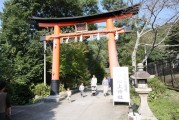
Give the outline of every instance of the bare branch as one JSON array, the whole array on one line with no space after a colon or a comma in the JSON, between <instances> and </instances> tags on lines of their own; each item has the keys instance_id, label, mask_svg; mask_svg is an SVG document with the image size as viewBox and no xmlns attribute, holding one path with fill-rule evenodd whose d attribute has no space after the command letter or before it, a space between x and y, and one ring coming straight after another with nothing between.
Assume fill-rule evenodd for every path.
<instances>
[{"instance_id":1,"label":"bare branch","mask_svg":"<svg viewBox=\"0 0 179 120\"><path fill-rule=\"evenodd\" d=\"M170 27L167 33L163 39L157 44L154 46L156 47L162 43L162 42L166 40L166 39L170 33L174 25L177 21L175 21Z\"/></svg>"},{"instance_id":2,"label":"bare branch","mask_svg":"<svg viewBox=\"0 0 179 120\"><path fill-rule=\"evenodd\" d=\"M144 33L141 33L140 37L141 35L141 37L147 33L153 30L151 29L146 30Z\"/></svg>"},{"instance_id":3,"label":"bare branch","mask_svg":"<svg viewBox=\"0 0 179 120\"><path fill-rule=\"evenodd\" d=\"M142 21L142 25L141 26L141 21L138 22L139 19L135 18L134 23L137 29L136 33L137 33L136 43L132 54L132 65L135 66L137 66L133 64L136 63L136 53L138 48L138 44L140 41L141 37L150 32L151 32L153 38L151 40L152 42L150 50L146 53L145 58L146 59L142 60L143 64L150 55L154 49L155 48L159 46L162 42L164 42L169 35L173 26L178 18L177 18L179 15L178 2L174 0L173 1L169 0L152 0L150 1L146 0L142 0L143 4L142 5L143 11L144 9L144 14L147 19L146 21L146 19ZM163 26L163 25L167 25L169 23L171 24L166 30L165 35L162 39L158 40L159 34L159 30L160 26L158 26L159 24ZM162 16L160 15L167 10L168 10L173 13L167 16ZM162 17L167 19L164 21L162 21L162 24L158 22L158 20L162 20ZM173 11L174 9L174 13ZM175 34L177 34L176 32ZM167 12L166 13L167 15Z\"/></svg>"}]
</instances>

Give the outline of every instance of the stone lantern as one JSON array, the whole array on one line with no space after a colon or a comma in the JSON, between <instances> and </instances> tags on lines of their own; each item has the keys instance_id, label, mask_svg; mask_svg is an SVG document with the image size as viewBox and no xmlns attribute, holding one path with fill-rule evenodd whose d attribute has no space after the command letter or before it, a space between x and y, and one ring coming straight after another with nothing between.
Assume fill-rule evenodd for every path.
<instances>
[{"instance_id":1,"label":"stone lantern","mask_svg":"<svg viewBox=\"0 0 179 120\"><path fill-rule=\"evenodd\" d=\"M150 76L151 75L147 72L142 70L144 69L142 68L144 68L142 63L139 63L137 66L138 71L133 74L135 75L131 76L136 80L137 84L137 86L136 87L141 89L146 88L148 88L147 81L147 80Z\"/></svg>"},{"instance_id":2,"label":"stone lantern","mask_svg":"<svg viewBox=\"0 0 179 120\"><path fill-rule=\"evenodd\" d=\"M137 73L136 71L132 77L136 80L137 84L137 88L136 86L135 91L139 94L140 98L140 105L138 110L139 114L141 114L142 119L149 120L157 120L155 116L153 114L148 105L147 99L149 92L153 91L151 90L153 89L149 88L148 89L147 80L150 76L150 74L142 69L144 68L142 63L139 63L137 66L138 70Z\"/></svg>"}]
</instances>

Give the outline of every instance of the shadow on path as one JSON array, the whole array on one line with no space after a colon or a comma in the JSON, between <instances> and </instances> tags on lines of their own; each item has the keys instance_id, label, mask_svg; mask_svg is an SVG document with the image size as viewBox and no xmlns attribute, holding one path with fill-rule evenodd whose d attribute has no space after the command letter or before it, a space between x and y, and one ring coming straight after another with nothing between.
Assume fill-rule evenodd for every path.
<instances>
[{"instance_id":1,"label":"shadow on path","mask_svg":"<svg viewBox=\"0 0 179 120\"><path fill-rule=\"evenodd\" d=\"M33 104L33 105L17 106L12 107L12 120L55 120L54 116L54 112L53 109L59 107L57 106L61 103L52 103L54 102L49 103L45 103L41 102L42 103Z\"/></svg>"},{"instance_id":2,"label":"shadow on path","mask_svg":"<svg viewBox=\"0 0 179 120\"><path fill-rule=\"evenodd\" d=\"M43 102L31 105L20 106L16 106L12 107L12 120L126 120L129 106L123 103L123 104L113 106L112 97L109 93L106 97L103 94L102 86L99 86L97 90L97 95L95 96L91 96L91 91L85 91L84 95L86 96L82 97L80 93L76 93L72 95L71 99L71 103L65 98L61 101L59 103L53 102Z\"/></svg>"}]
</instances>

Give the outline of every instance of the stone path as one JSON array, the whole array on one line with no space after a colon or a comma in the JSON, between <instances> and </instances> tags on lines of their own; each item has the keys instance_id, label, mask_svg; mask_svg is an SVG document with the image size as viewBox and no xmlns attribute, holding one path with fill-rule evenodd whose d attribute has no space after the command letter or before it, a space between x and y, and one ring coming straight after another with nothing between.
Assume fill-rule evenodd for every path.
<instances>
[{"instance_id":1,"label":"stone path","mask_svg":"<svg viewBox=\"0 0 179 120\"><path fill-rule=\"evenodd\" d=\"M128 105L117 105L113 106L112 101L112 96L110 95L106 97L104 97L102 91L101 86L98 87L98 92L97 96L91 96L91 92L90 91L85 93L86 97L81 97L79 93L72 95L72 101L70 104L66 99L61 101L58 103L52 103L54 102L48 103L44 103L42 102L37 104L26 106L16 106L12 107L12 119L15 120L127 120Z\"/></svg>"}]
</instances>

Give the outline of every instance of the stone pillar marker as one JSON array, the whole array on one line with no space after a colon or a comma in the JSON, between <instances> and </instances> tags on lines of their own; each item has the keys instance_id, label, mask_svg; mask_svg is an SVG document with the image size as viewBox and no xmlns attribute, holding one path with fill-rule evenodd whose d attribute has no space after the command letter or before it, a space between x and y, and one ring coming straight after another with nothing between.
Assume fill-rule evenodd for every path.
<instances>
[{"instance_id":1,"label":"stone pillar marker","mask_svg":"<svg viewBox=\"0 0 179 120\"><path fill-rule=\"evenodd\" d=\"M157 120L157 119L153 114L149 107L147 100L148 95L152 90L153 89L149 88L148 89L147 80L150 76L151 75L147 72L142 70L144 69L142 68L144 68L142 63L139 63L137 66L138 70L133 76L137 81L137 88L135 88L135 91L139 94L140 98L140 106L138 110L139 114L141 114L142 120Z\"/></svg>"}]
</instances>

